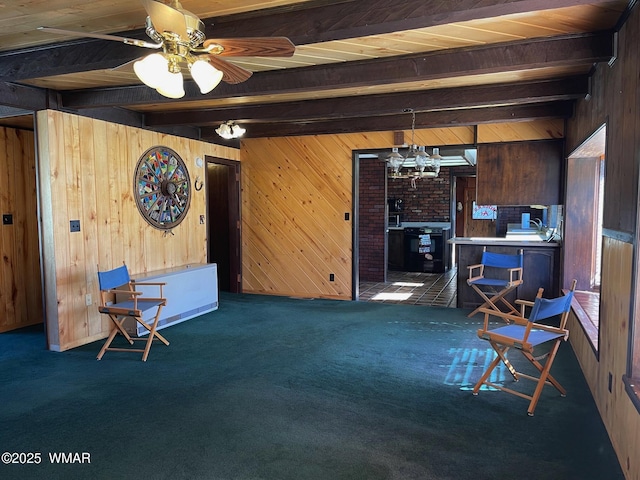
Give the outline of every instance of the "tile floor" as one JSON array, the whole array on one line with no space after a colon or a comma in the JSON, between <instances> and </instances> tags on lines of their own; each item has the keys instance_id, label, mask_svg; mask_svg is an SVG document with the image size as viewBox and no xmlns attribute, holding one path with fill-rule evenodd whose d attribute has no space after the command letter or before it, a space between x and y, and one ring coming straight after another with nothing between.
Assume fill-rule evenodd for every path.
<instances>
[{"instance_id":1,"label":"tile floor","mask_svg":"<svg viewBox=\"0 0 640 480\"><path fill-rule=\"evenodd\" d=\"M360 282L359 289L359 301L373 301L387 303L397 303L436 306L456 308L456 268L443 273L429 273L388 271L387 282Z\"/></svg>"}]
</instances>

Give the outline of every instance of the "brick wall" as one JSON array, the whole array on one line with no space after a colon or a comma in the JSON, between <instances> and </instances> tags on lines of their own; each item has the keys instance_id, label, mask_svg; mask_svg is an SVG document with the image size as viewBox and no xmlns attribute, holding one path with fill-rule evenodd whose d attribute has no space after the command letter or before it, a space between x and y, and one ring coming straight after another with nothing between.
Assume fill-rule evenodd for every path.
<instances>
[{"instance_id":1,"label":"brick wall","mask_svg":"<svg viewBox=\"0 0 640 480\"><path fill-rule=\"evenodd\" d=\"M386 164L376 159L362 159L359 163L359 256L359 281L384 282L385 244L385 209L386 205L385 184Z\"/></svg>"},{"instance_id":2,"label":"brick wall","mask_svg":"<svg viewBox=\"0 0 640 480\"><path fill-rule=\"evenodd\" d=\"M380 282L384 281L385 241L384 230L386 198L398 198L403 200L402 222L450 222L451 182L453 176L475 175L475 167L443 167L438 177L430 179L417 179L414 186L409 179L387 179L387 192L385 196L385 179L386 171L384 162L376 160L362 159L360 163L359 202L359 275L361 281ZM520 223L522 213L530 213L532 219L542 217L542 211L526 206L500 206L498 210L497 235L502 236L506 233L507 223Z\"/></svg>"},{"instance_id":3,"label":"brick wall","mask_svg":"<svg viewBox=\"0 0 640 480\"><path fill-rule=\"evenodd\" d=\"M424 178L416 180L414 186L409 179L387 179L388 198L399 198L403 200L404 210L402 216L402 222L418 222L422 221L437 222L451 222L450 216L451 188L451 180L454 175L475 175L475 167L442 167L438 178Z\"/></svg>"}]
</instances>

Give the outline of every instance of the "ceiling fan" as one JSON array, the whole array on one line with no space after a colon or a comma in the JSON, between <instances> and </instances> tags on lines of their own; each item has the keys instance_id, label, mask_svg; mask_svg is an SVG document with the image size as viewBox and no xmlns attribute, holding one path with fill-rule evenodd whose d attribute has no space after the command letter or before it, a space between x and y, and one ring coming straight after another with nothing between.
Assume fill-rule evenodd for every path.
<instances>
[{"instance_id":1,"label":"ceiling fan","mask_svg":"<svg viewBox=\"0 0 640 480\"><path fill-rule=\"evenodd\" d=\"M141 81L168 98L180 98L185 95L183 83L183 72L188 72L198 85L203 94L210 92L222 81L231 84L241 83L249 79L253 73L220 57L256 56L271 57L291 57L296 50L293 44L287 37L257 37L214 39L205 39L204 24L196 15L182 8L179 0L171 0L171 6L156 0L140 0L148 15L146 19L146 34L156 43L112 35L80 32L41 26L39 30L58 34L118 41L126 44L162 51L134 61L134 71Z\"/></svg>"}]
</instances>

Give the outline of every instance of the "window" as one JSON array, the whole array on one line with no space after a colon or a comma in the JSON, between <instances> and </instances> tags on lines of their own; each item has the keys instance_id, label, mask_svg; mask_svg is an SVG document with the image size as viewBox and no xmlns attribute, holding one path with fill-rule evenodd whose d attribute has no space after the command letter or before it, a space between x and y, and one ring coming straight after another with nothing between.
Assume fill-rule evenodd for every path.
<instances>
[{"instance_id":1,"label":"window","mask_svg":"<svg viewBox=\"0 0 640 480\"><path fill-rule=\"evenodd\" d=\"M604 125L568 156L567 164L567 186L564 222L564 272L563 285L566 289L574 277L578 282L575 297L579 307L574 310L593 346L594 350L598 349L600 275L602 239L602 224L605 170L606 125Z\"/></svg>"}]
</instances>

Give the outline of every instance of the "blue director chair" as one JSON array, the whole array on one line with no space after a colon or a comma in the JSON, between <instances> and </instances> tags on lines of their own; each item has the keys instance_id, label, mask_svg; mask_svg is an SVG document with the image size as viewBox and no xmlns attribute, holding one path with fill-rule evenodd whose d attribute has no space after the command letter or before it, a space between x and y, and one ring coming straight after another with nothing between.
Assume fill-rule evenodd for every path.
<instances>
[{"instance_id":1,"label":"blue director chair","mask_svg":"<svg viewBox=\"0 0 640 480\"><path fill-rule=\"evenodd\" d=\"M534 302L517 301L522 307L522 312L518 315L500 312L486 308L480 309L484 316L484 326L476 332L479 338L490 342L497 355L473 388L473 394L477 395L480 389L484 385L530 400L527 412L529 416L533 415L544 386L553 385L565 397L566 391L550 373L551 368L561 342L567 340L569 332L566 328L566 324L577 281L573 280L570 291L566 295L552 299L541 298L544 289L540 288ZM489 381L490 374L502 362L513 377L514 381L524 378L536 381L535 391L531 395L520 392ZM539 376L533 376L517 371L507 357L507 352L512 348L517 350L538 370ZM508 325L489 330L489 319L493 315L507 321ZM549 345L549 351L537 357L533 356L534 348ZM559 326L538 323L542 320L547 320L560 315ZM531 312L528 319L524 317L524 306L531 306Z\"/></svg>"},{"instance_id":2,"label":"blue director chair","mask_svg":"<svg viewBox=\"0 0 640 480\"><path fill-rule=\"evenodd\" d=\"M98 276L100 292L100 299L99 312L108 315L113 323L113 327L104 345L97 356L98 361L102 358L106 351L142 352L142 361L146 361L153 341L158 340L168 346L169 342L156 331L162 307L166 305L166 299L162 297L162 288L166 283L154 282L136 282L130 278L128 268L124 264L120 267L108 271L98 272ZM141 324L149 333L147 338L132 338L125 329L124 324L127 317L134 318L136 322ZM134 345L134 341L146 341L144 349L110 347L111 343L118 334L121 334L130 345ZM159 287L159 298L144 297L142 292L136 290L136 285L154 285ZM156 309L152 322L146 322L143 318L145 312Z\"/></svg>"},{"instance_id":3,"label":"blue director chair","mask_svg":"<svg viewBox=\"0 0 640 480\"><path fill-rule=\"evenodd\" d=\"M470 313L467 317L472 317L483 308L490 308L500 313L498 302L507 307L507 313L518 314L518 310L504 297L523 283L523 252L521 248L517 254L507 254L488 252L484 246L481 263L467 266L469 273L467 282L483 299L484 303Z\"/></svg>"}]
</instances>

